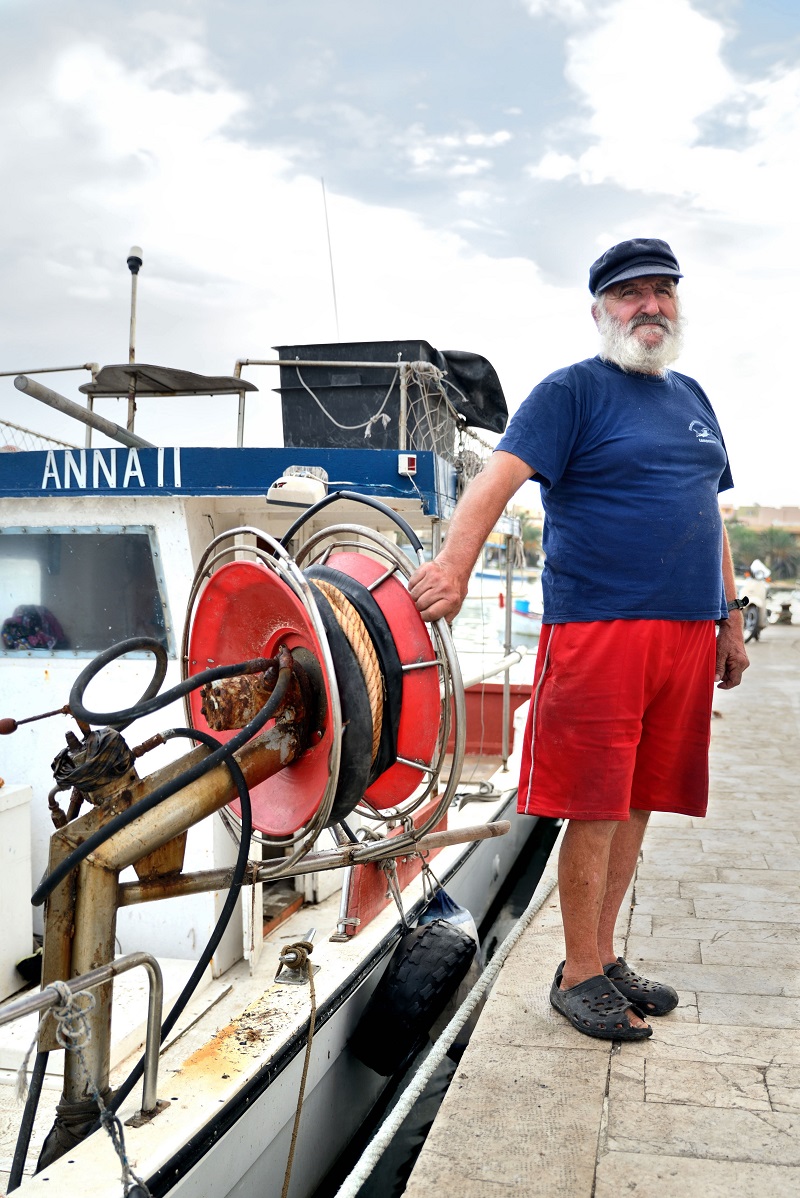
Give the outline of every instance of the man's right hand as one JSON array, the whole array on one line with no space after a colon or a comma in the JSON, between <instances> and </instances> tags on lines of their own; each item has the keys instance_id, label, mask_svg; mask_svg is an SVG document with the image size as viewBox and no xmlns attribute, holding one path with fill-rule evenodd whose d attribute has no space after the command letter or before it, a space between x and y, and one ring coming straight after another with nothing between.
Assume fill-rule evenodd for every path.
<instances>
[{"instance_id":1,"label":"man's right hand","mask_svg":"<svg viewBox=\"0 0 800 1198\"><path fill-rule=\"evenodd\" d=\"M423 620L431 622L444 617L450 623L459 612L467 592L467 587L458 581L438 559L421 565L409 579L409 591Z\"/></svg>"},{"instance_id":2,"label":"man's right hand","mask_svg":"<svg viewBox=\"0 0 800 1198\"><path fill-rule=\"evenodd\" d=\"M451 622L459 612L467 593L469 577L485 541L508 502L525 480L535 473L523 460L508 452L496 449L483 469L471 482L457 505L442 551L434 560L419 567L409 580L409 591L423 619L430 622L443 618Z\"/></svg>"}]
</instances>

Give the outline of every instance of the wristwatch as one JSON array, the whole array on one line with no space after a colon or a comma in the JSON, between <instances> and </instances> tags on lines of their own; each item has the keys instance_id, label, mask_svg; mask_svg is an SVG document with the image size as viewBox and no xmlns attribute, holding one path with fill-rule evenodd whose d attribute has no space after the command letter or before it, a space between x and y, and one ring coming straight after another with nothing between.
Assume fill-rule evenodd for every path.
<instances>
[{"instance_id":1,"label":"wristwatch","mask_svg":"<svg viewBox=\"0 0 800 1198\"><path fill-rule=\"evenodd\" d=\"M750 603L750 599L746 596L741 597L727 602L727 608L728 612L735 610L744 610Z\"/></svg>"}]
</instances>

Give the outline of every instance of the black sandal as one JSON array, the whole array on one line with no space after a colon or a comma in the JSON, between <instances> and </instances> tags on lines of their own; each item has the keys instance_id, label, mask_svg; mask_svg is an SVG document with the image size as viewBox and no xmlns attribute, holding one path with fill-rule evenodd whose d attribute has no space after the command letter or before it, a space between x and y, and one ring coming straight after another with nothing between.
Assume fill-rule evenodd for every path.
<instances>
[{"instance_id":1,"label":"black sandal","mask_svg":"<svg viewBox=\"0 0 800 1198\"><path fill-rule=\"evenodd\" d=\"M568 1020L577 1030L590 1037L608 1040L642 1040L652 1035L652 1028L633 1026L630 1022L627 1012L635 1008L609 981L605 975L598 975L565 990L560 988L565 961L557 969L550 993L550 1004Z\"/></svg>"},{"instance_id":2,"label":"black sandal","mask_svg":"<svg viewBox=\"0 0 800 1198\"><path fill-rule=\"evenodd\" d=\"M679 995L670 985L652 981L637 974L626 962L623 958L619 957L616 962L604 967L604 975L611 980L618 991L631 1002L638 1014L645 1018L651 1016L663 1016L672 1011L679 1004Z\"/></svg>"}]
</instances>

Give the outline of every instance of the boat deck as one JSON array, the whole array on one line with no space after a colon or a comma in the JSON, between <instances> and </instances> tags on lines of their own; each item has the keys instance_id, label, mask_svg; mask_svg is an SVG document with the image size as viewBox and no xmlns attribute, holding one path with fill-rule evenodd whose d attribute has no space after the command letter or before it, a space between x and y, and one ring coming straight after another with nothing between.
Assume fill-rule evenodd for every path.
<instances>
[{"instance_id":1,"label":"boat deck","mask_svg":"<svg viewBox=\"0 0 800 1198\"><path fill-rule=\"evenodd\" d=\"M770 626L750 654L752 665L740 691L715 693L711 759L712 799L705 821L670 815L654 817L632 887L630 908L624 903L620 931L627 960L647 975L674 983L682 1000L675 1013L654 1022L654 1035L648 1041L613 1045L579 1035L549 1005L548 994L556 964L563 958L563 936L555 890L513 950L488 1001L405 1191L406 1198L426 1198L432 1191L484 1198L487 1193L519 1194L529 1198L727 1198L729 1194L767 1192L774 1198L800 1194L800 826L798 822L798 782L800 778L800 627ZM556 849L540 886L544 890L554 873Z\"/></svg>"}]
</instances>

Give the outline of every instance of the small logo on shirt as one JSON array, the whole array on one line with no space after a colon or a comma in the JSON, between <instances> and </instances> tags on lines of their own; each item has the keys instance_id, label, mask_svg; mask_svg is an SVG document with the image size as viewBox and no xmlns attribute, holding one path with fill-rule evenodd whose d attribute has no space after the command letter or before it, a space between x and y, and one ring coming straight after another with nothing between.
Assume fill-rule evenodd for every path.
<instances>
[{"instance_id":1,"label":"small logo on shirt","mask_svg":"<svg viewBox=\"0 0 800 1198\"><path fill-rule=\"evenodd\" d=\"M689 430L692 431L700 442L707 443L717 444L717 438L710 428L699 421L695 420L689 424Z\"/></svg>"}]
</instances>

